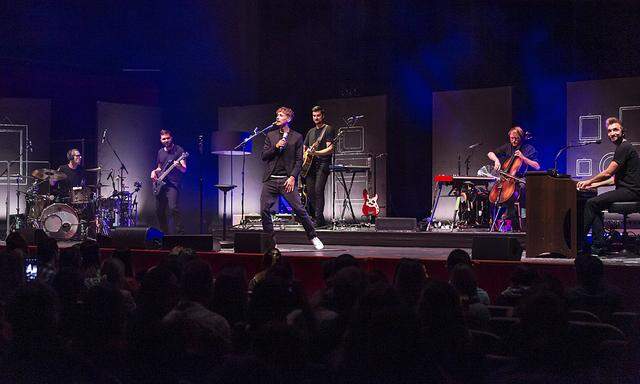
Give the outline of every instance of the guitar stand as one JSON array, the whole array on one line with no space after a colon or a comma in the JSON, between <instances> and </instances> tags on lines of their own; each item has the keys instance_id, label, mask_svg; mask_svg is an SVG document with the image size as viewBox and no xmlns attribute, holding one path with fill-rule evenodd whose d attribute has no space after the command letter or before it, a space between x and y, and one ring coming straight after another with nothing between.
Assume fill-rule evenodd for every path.
<instances>
[{"instance_id":1,"label":"guitar stand","mask_svg":"<svg viewBox=\"0 0 640 384\"><path fill-rule=\"evenodd\" d=\"M348 185L347 184L345 176L343 170L338 172L338 181L343 187L345 193L345 197L343 200L342 210L340 218L340 221L345 221L344 218L346 209L348 206L354 223L354 224L358 224L353 208L350 196L350 194L355 178L355 172L352 172L352 176Z\"/></svg>"}]
</instances>

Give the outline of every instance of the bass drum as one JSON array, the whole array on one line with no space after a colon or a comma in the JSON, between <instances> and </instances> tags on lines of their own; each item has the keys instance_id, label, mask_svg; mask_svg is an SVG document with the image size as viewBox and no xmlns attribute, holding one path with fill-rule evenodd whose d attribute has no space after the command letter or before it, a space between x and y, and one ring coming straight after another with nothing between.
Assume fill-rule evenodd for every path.
<instances>
[{"instance_id":1,"label":"bass drum","mask_svg":"<svg viewBox=\"0 0 640 384\"><path fill-rule=\"evenodd\" d=\"M58 203L50 205L43 210L40 219L40 225L47 235L58 240L68 240L74 237L79 230L80 222L79 217L75 209L66 204Z\"/></svg>"}]
</instances>

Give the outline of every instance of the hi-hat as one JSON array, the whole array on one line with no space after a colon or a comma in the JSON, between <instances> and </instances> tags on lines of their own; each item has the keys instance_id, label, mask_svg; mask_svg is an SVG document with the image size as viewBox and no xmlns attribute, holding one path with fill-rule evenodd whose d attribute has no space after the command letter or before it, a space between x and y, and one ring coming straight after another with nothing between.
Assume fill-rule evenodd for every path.
<instances>
[{"instance_id":1,"label":"hi-hat","mask_svg":"<svg viewBox=\"0 0 640 384\"><path fill-rule=\"evenodd\" d=\"M66 174L62 172L45 168L37 169L32 172L32 176L38 179L43 180L49 180L58 181L63 180L67 178Z\"/></svg>"}]
</instances>

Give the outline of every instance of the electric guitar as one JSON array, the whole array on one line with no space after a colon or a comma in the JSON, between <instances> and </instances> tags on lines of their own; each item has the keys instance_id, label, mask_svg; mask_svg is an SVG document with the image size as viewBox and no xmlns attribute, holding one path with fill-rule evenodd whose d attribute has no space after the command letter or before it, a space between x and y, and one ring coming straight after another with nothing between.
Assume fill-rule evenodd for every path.
<instances>
[{"instance_id":1,"label":"electric guitar","mask_svg":"<svg viewBox=\"0 0 640 384\"><path fill-rule=\"evenodd\" d=\"M362 207L362 214L367 217L376 217L380 214L380 209L378 203L377 204L378 196L375 192L376 182L376 160L374 156L372 160L374 162L373 167L373 176L374 180L373 185L374 192L373 196L370 196L366 188L363 191L363 199L364 203Z\"/></svg>"},{"instance_id":2,"label":"electric guitar","mask_svg":"<svg viewBox=\"0 0 640 384\"><path fill-rule=\"evenodd\" d=\"M154 196L158 196L162 191L166 183L164 180L169 173L183 160L189 156L189 152L183 152L178 159L173 162L153 183L153 192Z\"/></svg>"}]
</instances>

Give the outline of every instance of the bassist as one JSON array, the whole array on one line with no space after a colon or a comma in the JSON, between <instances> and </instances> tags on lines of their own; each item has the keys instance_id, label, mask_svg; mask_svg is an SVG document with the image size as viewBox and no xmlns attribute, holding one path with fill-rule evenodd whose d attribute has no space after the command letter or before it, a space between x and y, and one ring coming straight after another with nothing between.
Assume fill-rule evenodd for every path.
<instances>
[{"instance_id":1,"label":"bassist","mask_svg":"<svg viewBox=\"0 0 640 384\"><path fill-rule=\"evenodd\" d=\"M324 122L325 117L323 108L315 105L312 109L312 118L315 126L309 130L305 137L304 146L304 151L305 157L314 156L312 162L304 181L307 198L307 210L314 219L317 227L326 227L327 225L324 215L325 198L324 194L325 188L330 171L329 168L334 148L333 149L334 128Z\"/></svg>"},{"instance_id":2,"label":"bassist","mask_svg":"<svg viewBox=\"0 0 640 384\"><path fill-rule=\"evenodd\" d=\"M184 234L179 207L180 183L183 175L187 169L186 159L183 159L176 163L175 168L162 180L166 183L156 196L156 214L161 230L167 234ZM158 152L157 157L157 167L151 173L151 178L155 183L164 170L168 169L184 152L183 148L173 143L172 133L168 130L160 130L160 140L163 146ZM167 217L167 212L171 216L172 224L171 232L169 229Z\"/></svg>"}]
</instances>

